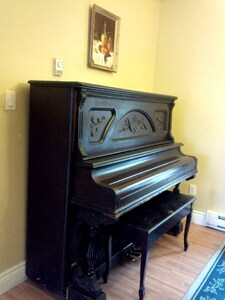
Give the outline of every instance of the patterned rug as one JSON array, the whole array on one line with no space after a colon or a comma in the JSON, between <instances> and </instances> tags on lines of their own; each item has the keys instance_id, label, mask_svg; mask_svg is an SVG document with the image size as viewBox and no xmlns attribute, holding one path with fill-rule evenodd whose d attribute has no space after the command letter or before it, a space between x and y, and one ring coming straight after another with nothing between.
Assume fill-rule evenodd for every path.
<instances>
[{"instance_id":1,"label":"patterned rug","mask_svg":"<svg viewBox=\"0 0 225 300\"><path fill-rule=\"evenodd\" d=\"M225 300L225 242L224 242L209 262L191 287L186 294L182 300Z\"/></svg>"}]
</instances>

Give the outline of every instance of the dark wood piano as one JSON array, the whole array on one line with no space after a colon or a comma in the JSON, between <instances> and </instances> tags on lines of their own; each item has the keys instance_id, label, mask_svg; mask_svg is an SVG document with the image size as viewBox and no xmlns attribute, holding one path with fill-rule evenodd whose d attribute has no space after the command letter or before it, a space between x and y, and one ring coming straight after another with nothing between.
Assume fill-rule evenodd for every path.
<instances>
[{"instance_id":1,"label":"dark wood piano","mask_svg":"<svg viewBox=\"0 0 225 300\"><path fill-rule=\"evenodd\" d=\"M179 184L194 177L197 171L197 161L195 157L184 155L181 151L182 143L176 143L171 133L172 112L176 97L134 91L100 86L76 82L30 81L29 167L27 217L27 241L26 246L27 256L26 271L28 277L58 296L67 297L67 289L71 290L70 299L106 299L94 278L102 277L107 267L107 237L111 237L111 256L114 264L132 249L132 243L123 236L119 228L121 219L130 213L134 214L136 210L173 187L177 193ZM82 296L82 289L78 290L81 295L73 298L73 292L79 284L84 284L91 292ZM79 282L85 279L85 283Z\"/></svg>"}]
</instances>

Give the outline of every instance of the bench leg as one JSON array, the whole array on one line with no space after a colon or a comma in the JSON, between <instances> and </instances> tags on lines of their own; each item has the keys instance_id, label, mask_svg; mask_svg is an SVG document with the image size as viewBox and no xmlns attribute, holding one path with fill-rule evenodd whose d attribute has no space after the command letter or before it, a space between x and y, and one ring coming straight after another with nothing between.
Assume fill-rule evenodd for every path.
<instances>
[{"instance_id":1,"label":"bench leg","mask_svg":"<svg viewBox=\"0 0 225 300\"><path fill-rule=\"evenodd\" d=\"M184 251L187 251L189 245L188 238L188 234L190 226L192 215L192 206L191 204L190 213L187 215L186 220L184 235Z\"/></svg>"},{"instance_id":2,"label":"bench leg","mask_svg":"<svg viewBox=\"0 0 225 300\"><path fill-rule=\"evenodd\" d=\"M146 292L145 289L144 280L145 282L146 269L148 262L150 254L150 246L148 246L148 241L146 237L146 241L142 244L141 249L142 256L141 257L140 277L139 297L140 300L143 300Z\"/></svg>"}]
</instances>

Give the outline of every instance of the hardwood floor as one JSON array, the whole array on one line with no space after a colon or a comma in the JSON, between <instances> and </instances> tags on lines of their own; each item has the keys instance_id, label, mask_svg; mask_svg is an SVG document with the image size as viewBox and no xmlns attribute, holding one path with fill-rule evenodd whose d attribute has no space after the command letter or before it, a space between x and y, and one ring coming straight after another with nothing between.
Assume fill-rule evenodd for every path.
<instances>
[{"instance_id":1,"label":"hardwood floor","mask_svg":"<svg viewBox=\"0 0 225 300\"><path fill-rule=\"evenodd\" d=\"M203 227L195 224L191 224L189 239L190 245L187 252L183 252L183 233L177 237L165 235L154 244L151 249L151 254L145 281L147 293L144 300L180 300L214 253L225 239L225 233L208 228ZM107 300L138 300L139 273L140 261L139 259L134 262L119 265L111 270L108 284L101 284L102 289L107 293ZM0 296L0 300L51 300L57 298L34 285L30 281L26 281L8 292Z\"/></svg>"}]
</instances>

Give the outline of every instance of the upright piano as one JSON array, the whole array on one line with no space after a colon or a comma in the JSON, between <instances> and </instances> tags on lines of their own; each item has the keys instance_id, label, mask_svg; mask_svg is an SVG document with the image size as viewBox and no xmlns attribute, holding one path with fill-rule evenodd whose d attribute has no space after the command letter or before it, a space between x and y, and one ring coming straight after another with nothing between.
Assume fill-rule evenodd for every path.
<instances>
[{"instance_id":1,"label":"upright piano","mask_svg":"<svg viewBox=\"0 0 225 300\"><path fill-rule=\"evenodd\" d=\"M27 277L45 287L55 295L66 297L68 288L73 286L73 281L79 281L77 270L90 277L95 273L99 278L104 272L106 263L105 238L109 231L114 235L112 243L112 258L120 257L129 247L129 242L124 239L116 229L121 218L145 204L169 189L176 187L183 181L195 177L197 170L197 161L195 157L182 154L182 144L175 142L171 133L172 115L176 97L75 82L41 81L30 81L29 161L28 180L26 263ZM72 272L76 266L76 273Z\"/></svg>"}]
</instances>

